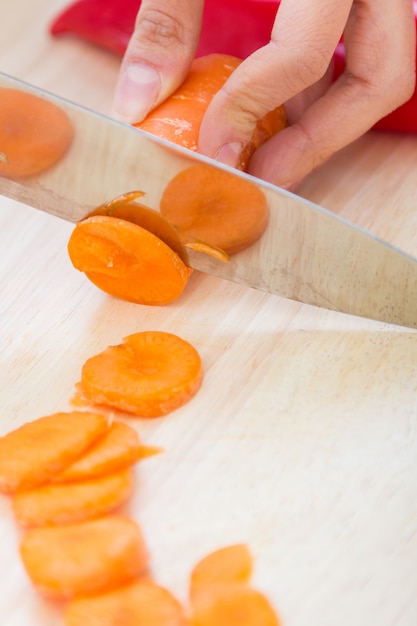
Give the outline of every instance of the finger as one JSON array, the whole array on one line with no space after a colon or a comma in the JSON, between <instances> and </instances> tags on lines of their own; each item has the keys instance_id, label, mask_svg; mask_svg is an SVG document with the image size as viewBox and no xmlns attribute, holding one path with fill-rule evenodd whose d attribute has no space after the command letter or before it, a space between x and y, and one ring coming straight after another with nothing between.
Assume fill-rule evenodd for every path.
<instances>
[{"instance_id":1,"label":"finger","mask_svg":"<svg viewBox=\"0 0 417 626\"><path fill-rule=\"evenodd\" d=\"M355 3L347 24L344 39L346 49L347 69L344 75L320 98L303 113L296 123L275 136L255 153L250 164L250 172L254 175L284 187L293 188L310 172L325 162L331 155L363 134L379 120L405 101L412 95L415 82L415 27L411 4L408 0L393 3L388 0L370 0L369 3Z\"/></svg>"},{"instance_id":2,"label":"finger","mask_svg":"<svg viewBox=\"0 0 417 626\"><path fill-rule=\"evenodd\" d=\"M308 108L317 100L325 94L331 85L333 74L333 63L331 63L323 77L315 83L289 100L285 101L285 106L287 117L288 125L295 123Z\"/></svg>"},{"instance_id":3,"label":"finger","mask_svg":"<svg viewBox=\"0 0 417 626\"><path fill-rule=\"evenodd\" d=\"M347 20L352 0L328 0L324 2L312 2L308 0L282 0L275 22L270 43L254 53L242 62L215 97L208 108L201 127L199 149L202 153L220 160L232 166L236 165L241 148L249 141L257 120L270 111L318 81L326 72Z\"/></svg>"},{"instance_id":4,"label":"finger","mask_svg":"<svg viewBox=\"0 0 417 626\"><path fill-rule=\"evenodd\" d=\"M127 48L121 67L118 82L116 86L113 106L116 116L130 123L141 121L149 111L171 94L184 80L196 52L201 26L204 0L177 0L168 2L164 0L142 0L134 31Z\"/></svg>"}]
</instances>

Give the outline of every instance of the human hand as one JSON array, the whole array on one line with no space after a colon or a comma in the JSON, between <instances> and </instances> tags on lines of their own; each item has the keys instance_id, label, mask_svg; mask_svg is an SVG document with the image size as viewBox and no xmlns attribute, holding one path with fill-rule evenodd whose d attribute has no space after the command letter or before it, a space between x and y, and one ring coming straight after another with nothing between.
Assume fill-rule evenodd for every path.
<instances>
[{"instance_id":1,"label":"human hand","mask_svg":"<svg viewBox=\"0 0 417 626\"><path fill-rule=\"evenodd\" d=\"M199 152L234 166L242 147L250 138L256 120L284 101L288 114L289 126L257 150L251 160L249 171L256 176L291 189L311 171L323 163L334 153L367 131L374 123L407 100L412 94L415 82L415 23L411 0L327 0L282 0L272 31L271 42L243 61L211 103L201 126ZM168 3L163 0L143 0L137 19L136 28L125 55L115 96L115 111L128 122L141 121L148 111L167 97L184 80L197 48L204 0L178 0ZM342 34L346 50L346 72L331 86L331 59ZM125 80L129 73L134 82Z\"/></svg>"}]
</instances>

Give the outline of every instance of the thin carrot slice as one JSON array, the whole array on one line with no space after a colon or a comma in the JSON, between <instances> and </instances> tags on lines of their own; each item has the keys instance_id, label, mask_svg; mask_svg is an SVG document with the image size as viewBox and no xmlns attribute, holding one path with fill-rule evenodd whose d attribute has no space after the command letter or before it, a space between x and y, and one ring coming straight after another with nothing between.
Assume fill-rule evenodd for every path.
<instances>
[{"instance_id":1,"label":"thin carrot slice","mask_svg":"<svg viewBox=\"0 0 417 626\"><path fill-rule=\"evenodd\" d=\"M177 230L183 240L193 237L218 247L229 254L233 254L251 245L261 237L267 226L269 214L266 197L262 191L252 182L235 176L226 171L216 169L206 164L196 164L182 171L173 178L164 190L160 205L161 213Z\"/></svg>"},{"instance_id":2,"label":"thin carrot slice","mask_svg":"<svg viewBox=\"0 0 417 626\"><path fill-rule=\"evenodd\" d=\"M109 347L86 361L82 369L81 386L84 395L94 404L110 406L143 417L158 417L167 414L185 404L196 394L202 383L203 375L201 359L196 349L188 342L176 335L161 331L144 331L127 336L121 345Z\"/></svg>"},{"instance_id":3,"label":"thin carrot slice","mask_svg":"<svg viewBox=\"0 0 417 626\"><path fill-rule=\"evenodd\" d=\"M85 219L76 224L68 243L68 253L75 268L85 273L88 279L104 292L121 299L141 304L154 305L162 305L170 303L180 296L189 280L192 270L184 264L180 257L158 237L140 226L119 218L99 215Z\"/></svg>"},{"instance_id":4,"label":"thin carrot slice","mask_svg":"<svg viewBox=\"0 0 417 626\"><path fill-rule=\"evenodd\" d=\"M173 94L148 114L146 118L134 126L189 149L197 152L200 129L204 114L216 93L221 89L234 70L240 65L242 59L226 54L209 54L195 59L185 80ZM285 108L282 104L269 113L255 125L251 139L243 149L238 164L239 169L247 170L250 159L254 151L274 134L285 128L287 121Z\"/></svg>"},{"instance_id":5,"label":"thin carrot slice","mask_svg":"<svg viewBox=\"0 0 417 626\"><path fill-rule=\"evenodd\" d=\"M29 527L40 526L55 526L74 523L97 518L107 514L123 504L133 492L133 479L130 468L119 472L80 482L61 485L52 484L44 485L37 489L16 494L13 499L13 509L16 520L23 526Z\"/></svg>"},{"instance_id":6,"label":"thin carrot slice","mask_svg":"<svg viewBox=\"0 0 417 626\"><path fill-rule=\"evenodd\" d=\"M207 585L200 593L198 602L194 607L191 620L192 626L229 626L233 625L246 626L280 626L280 620L271 604L265 595L245 584L233 583Z\"/></svg>"},{"instance_id":7,"label":"thin carrot slice","mask_svg":"<svg viewBox=\"0 0 417 626\"><path fill-rule=\"evenodd\" d=\"M199 590L203 587L217 583L248 583L252 574L253 564L252 556L246 544L241 543L223 547L209 554L199 561L194 567L190 576L190 599L192 603L196 601Z\"/></svg>"},{"instance_id":8,"label":"thin carrot slice","mask_svg":"<svg viewBox=\"0 0 417 626\"><path fill-rule=\"evenodd\" d=\"M65 626L104 626L185 626L189 623L185 618L183 608L176 598L165 588L151 582L138 581L129 585L100 596L90 598L74 600L67 606L64 619Z\"/></svg>"},{"instance_id":9,"label":"thin carrot slice","mask_svg":"<svg viewBox=\"0 0 417 626\"><path fill-rule=\"evenodd\" d=\"M140 528L137 523L128 518L119 516L108 516L100 519L66 526L36 528L28 531L21 542L20 551L24 566L29 577L34 585L42 595L55 599L69 600L73 598L99 594L129 583L145 572L148 566L148 552Z\"/></svg>"},{"instance_id":10,"label":"thin carrot slice","mask_svg":"<svg viewBox=\"0 0 417 626\"><path fill-rule=\"evenodd\" d=\"M175 228L157 211L146 206L141 203L136 202L137 198L144 196L146 194L141 191L128 192L98 207L87 216L88 217L99 215L103 215L121 219L131 222L141 227L155 235L160 239L175 252L176 252L183 262L187 264L187 254L184 246Z\"/></svg>"},{"instance_id":11,"label":"thin carrot slice","mask_svg":"<svg viewBox=\"0 0 417 626\"><path fill-rule=\"evenodd\" d=\"M146 455L146 447L142 445L136 430L132 426L120 421L115 421L111 425L106 434L80 458L53 479L53 483L65 483L93 478L114 473L131 466Z\"/></svg>"},{"instance_id":12,"label":"thin carrot slice","mask_svg":"<svg viewBox=\"0 0 417 626\"><path fill-rule=\"evenodd\" d=\"M73 411L71 412L61 412L46 416L25 424L0 438L0 492L10 494L20 491L34 488L48 481L56 474L62 471L83 454L88 447L107 431L109 426L108 419L104 415L88 412Z\"/></svg>"},{"instance_id":13,"label":"thin carrot slice","mask_svg":"<svg viewBox=\"0 0 417 626\"><path fill-rule=\"evenodd\" d=\"M0 88L0 176L15 179L19 179L37 175L55 164L67 151L72 141L74 133L72 124L66 113L56 105L35 95L16 89Z\"/></svg>"}]
</instances>

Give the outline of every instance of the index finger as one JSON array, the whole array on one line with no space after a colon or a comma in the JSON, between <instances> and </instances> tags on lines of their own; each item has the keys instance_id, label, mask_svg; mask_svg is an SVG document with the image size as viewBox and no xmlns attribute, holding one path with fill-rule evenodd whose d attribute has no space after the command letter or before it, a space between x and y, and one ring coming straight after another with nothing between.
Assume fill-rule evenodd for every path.
<instances>
[{"instance_id":1,"label":"index finger","mask_svg":"<svg viewBox=\"0 0 417 626\"><path fill-rule=\"evenodd\" d=\"M242 148L249 140L257 120L276 107L285 102L317 81L325 74L344 29L353 0L329 0L325 2L317 2L310 0L282 0L272 30L270 43L259 49L242 62L211 102L203 121L200 132L199 151L234 166Z\"/></svg>"}]
</instances>

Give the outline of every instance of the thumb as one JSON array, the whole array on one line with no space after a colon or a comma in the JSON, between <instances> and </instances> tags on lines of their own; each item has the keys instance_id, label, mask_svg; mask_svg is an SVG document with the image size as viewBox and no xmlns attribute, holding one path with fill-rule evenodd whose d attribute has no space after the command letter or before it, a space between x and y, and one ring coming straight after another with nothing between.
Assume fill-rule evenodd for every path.
<instances>
[{"instance_id":1,"label":"thumb","mask_svg":"<svg viewBox=\"0 0 417 626\"><path fill-rule=\"evenodd\" d=\"M142 0L136 21L135 30L130 40L122 62L115 90L113 105L115 116L128 123L134 123L143 120L147 113L166 98L182 83L186 76L197 49L202 20L203 0L178 0L174 3L163 0Z\"/></svg>"}]
</instances>

